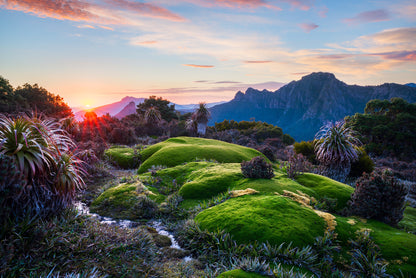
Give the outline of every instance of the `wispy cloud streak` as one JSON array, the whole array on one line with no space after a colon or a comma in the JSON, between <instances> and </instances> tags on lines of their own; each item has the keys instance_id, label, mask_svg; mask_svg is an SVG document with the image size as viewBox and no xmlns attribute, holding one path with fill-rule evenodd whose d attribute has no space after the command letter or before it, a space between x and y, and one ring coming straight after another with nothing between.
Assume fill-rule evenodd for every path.
<instances>
[{"instance_id":1,"label":"wispy cloud streak","mask_svg":"<svg viewBox=\"0 0 416 278\"><path fill-rule=\"evenodd\" d=\"M386 21L390 20L390 16L388 12L387 11L382 9L377 9L379 10L366 11L358 14L351 18L346 18L343 20L345 23L352 24L358 24L374 22Z\"/></svg>"}]
</instances>

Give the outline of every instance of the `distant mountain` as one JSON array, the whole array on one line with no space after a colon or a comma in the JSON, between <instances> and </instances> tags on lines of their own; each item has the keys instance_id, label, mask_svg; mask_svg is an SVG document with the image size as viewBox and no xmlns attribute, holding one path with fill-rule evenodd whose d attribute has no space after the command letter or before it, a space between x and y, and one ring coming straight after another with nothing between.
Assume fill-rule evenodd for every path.
<instances>
[{"instance_id":1,"label":"distant mountain","mask_svg":"<svg viewBox=\"0 0 416 278\"><path fill-rule=\"evenodd\" d=\"M220 122L226 119L239 121L254 119L277 125L297 140L311 140L319 129L325 122L341 120L346 116L364 112L365 105L371 99L389 99L393 97L400 97L410 102L416 102L416 88L392 83L388 83L378 86L366 86L348 85L337 79L333 74L320 72L304 76L301 80L292 82L273 92L265 90L261 91L249 88L243 94L240 90L231 101L211 108L212 117L209 123Z\"/></svg>"},{"instance_id":2,"label":"distant mountain","mask_svg":"<svg viewBox=\"0 0 416 278\"><path fill-rule=\"evenodd\" d=\"M409 86L415 88L416 88L416 84L414 83L408 83L404 85Z\"/></svg>"},{"instance_id":3,"label":"distant mountain","mask_svg":"<svg viewBox=\"0 0 416 278\"><path fill-rule=\"evenodd\" d=\"M132 101L127 105L118 113L113 117L115 117L119 119L121 119L125 117L126 116L136 113L137 104L133 101Z\"/></svg>"},{"instance_id":4,"label":"distant mountain","mask_svg":"<svg viewBox=\"0 0 416 278\"><path fill-rule=\"evenodd\" d=\"M135 105L136 105L143 102L145 98L138 98L127 96L120 100L120 101L105 105L90 109L86 110L81 110L77 112L75 112L75 117L78 121L83 120L83 118L86 112L91 111L96 113L99 117L107 114L108 113L112 116L114 116L122 110L131 102L135 103Z\"/></svg>"},{"instance_id":5,"label":"distant mountain","mask_svg":"<svg viewBox=\"0 0 416 278\"><path fill-rule=\"evenodd\" d=\"M185 105L175 104L175 109L183 113L192 112L199 107L199 104L189 104ZM207 108L210 108L217 105L221 104L226 103L226 101L222 101L220 102L208 103L206 104Z\"/></svg>"}]
</instances>

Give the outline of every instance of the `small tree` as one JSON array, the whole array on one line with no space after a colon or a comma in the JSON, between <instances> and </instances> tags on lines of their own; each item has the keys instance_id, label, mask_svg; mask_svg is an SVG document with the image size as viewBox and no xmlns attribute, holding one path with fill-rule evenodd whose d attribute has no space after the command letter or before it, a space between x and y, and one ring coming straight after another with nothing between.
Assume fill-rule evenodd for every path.
<instances>
[{"instance_id":1,"label":"small tree","mask_svg":"<svg viewBox=\"0 0 416 278\"><path fill-rule=\"evenodd\" d=\"M384 171L376 170L369 174L365 173L356 183L356 188L349 203L351 214L361 216L368 219L375 219L391 225L395 225L402 219L405 206L405 197L407 194L407 188L393 176L390 170L385 169Z\"/></svg>"},{"instance_id":2,"label":"small tree","mask_svg":"<svg viewBox=\"0 0 416 278\"><path fill-rule=\"evenodd\" d=\"M208 121L211 116L210 111L207 109L206 104L207 103L202 102L200 103L199 104L199 108L194 112L193 117L195 121L197 124L197 133L200 135L204 136L206 132L206 129Z\"/></svg>"},{"instance_id":3,"label":"small tree","mask_svg":"<svg viewBox=\"0 0 416 278\"><path fill-rule=\"evenodd\" d=\"M325 167L324 174L334 179L344 182L351 169L351 163L357 160L359 155L357 148L362 143L357 139L355 131L345 126L343 120L335 123L330 122L324 125L316 135L315 151L317 160Z\"/></svg>"},{"instance_id":4,"label":"small tree","mask_svg":"<svg viewBox=\"0 0 416 278\"><path fill-rule=\"evenodd\" d=\"M161 114L157 108L155 107L151 107L147 109L144 116L146 124L158 126L160 123L162 119Z\"/></svg>"}]
</instances>

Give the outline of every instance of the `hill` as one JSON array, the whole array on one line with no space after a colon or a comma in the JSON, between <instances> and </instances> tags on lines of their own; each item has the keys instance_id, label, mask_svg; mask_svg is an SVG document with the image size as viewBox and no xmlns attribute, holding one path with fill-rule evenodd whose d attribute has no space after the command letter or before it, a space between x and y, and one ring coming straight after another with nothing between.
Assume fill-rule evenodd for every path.
<instances>
[{"instance_id":1,"label":"hill","mask_svg":"<svg viewBox=\"0 0 416 278\"><path fill-rule=\"evenodd\" d=\"M331 73L318 72L303 77L298 81L293 81L274 92L265 90L261 91L249 88L243 94L240 90L231 101L211 108L212 117L209 124L232 119L236 121L249 120L253 118L279 126L298 141L303 140L311 140L322 125L327 121L333 121L342 120L345 116L352 115L358 112L363 113L366 103L372 99L389 99L395 97L399 97L411 102L416 102L416 89L409 86L389 83L377 86L367 86L349 85L339 80Z\"/></svg>"}]
</instances>

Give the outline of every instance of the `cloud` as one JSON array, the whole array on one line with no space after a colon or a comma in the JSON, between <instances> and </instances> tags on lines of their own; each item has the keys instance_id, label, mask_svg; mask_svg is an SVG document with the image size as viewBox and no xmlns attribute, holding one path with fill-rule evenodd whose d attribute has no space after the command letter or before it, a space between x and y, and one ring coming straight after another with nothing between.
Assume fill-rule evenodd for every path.
<instances>
[{"instance_id":1,"label":"cloud","mask_svg":"<svg viewBox=\"0 0 416 278\"><path fill-rule=\"evenodd\" d=\"M214 84L239 84L242 82L234 81L216 81L218 82L214 82Z\"/></svg>"},{"instance_id":2,"label":"cloud","mask_svg":"<svg viewBox=\"0 0 416 278\"><path fill-rule=\"evenodd\" d=\"M141 15L158 18L166 19L172 21L185 21L184 17L179 16L162 7L147 3L143 3L126 0L105 0L105 2L115 8L121 8L121 9L139 13Z\"/></svg>"},{"instance_id":3,"label":"cloud","mask_svg":"<svg viewBox=\"0 0 416 278\"><path fill-rule=\"evenodd\" d=\"M313 30L319 27L319 25L312 23L302 23L297 25L304 30L304 31L308 33Z\"/></svg>"},{"instance_id":4,"label":"cloud","mask_svg":"<svg viewBox=\"0 0 416 278\"><path fill-rule=\"evenodd\" d=\"M0 7L11 10L15 10L33 14L40 17L48 17L61 20L82 21L91 23L106 24L126 24L126 12L128 17L141 16L156 18L160 18L171 21L186 21L181 16L177 15L162 7L146 3L139 3L126 0L101 0L90 2L83 0L62 0L58 1L52 0L39 0L35 1L29 0L0 0Z\"/></svg>"},{"instance_id":5,"label":"cloud","mask_svg":"<svg viewBox=\"0 0 416 278\"><path fill-rule=\"evenodd\" d=\"M388 12L387 11L382 9L377 9L379 10L366 11L358 14L351 18L346 18L343 20L345 23L352 24L358 24L374 22L386 21L390 20L390 16Z\"/></svg>"},{"instance_id":6,"label":"cloud","mask_svg":"<svg viewBox=\"0 0 416 278\"><path fill-rule=\"evenodd\" d=\"M288 3L292 6L300 9L306 11L310 9L313 5L314 0L280 0L278 1Z\"/></svg>"},{"instance_id":7,"label":"cloud","mask_svg":"<svg viewBox=\"0 0 416 278\"><path fill-rule=\"evenodd\" d=\"M200 68L212 68L215 66L211 65L205 65L189 64L183 64L183 66L191 67Z\"/></svg>"},{"instance_id":8,"label":"cloud","mask_svg":"<svg viewBox=\"0 0 416 278\"><path fill-rule=\"evenodd\" d=\"M144 41L138 42L135 44L140 45L152 45L158 43L158 41L153 40L151 41Z\"/></svg>"},{"instance_id":9,"label":"cloud","mask_svg":"<svg viewBox=\"0 0 416 278\"><path fill-rule=\"evenodd\" d=\"M383 59L390 60L409 61L416 61L416 50L412 51L398 51L383 53L375 53L370 55L382 57Z\"/></svg>"},{"instance_id":10,"label":"cloud","mask_svg":"<svg viewBox=\"0 0 416 278\"><path fill-rule=\"evenodd\" d=\"M318 13L320 17L324 18L326 17L329 10L326 6L323 6L319 11Z\"/></svg>"},{"instance_id":11,"label":"cloud","mask_svg":"<svg viewBox=\"0 0 416 278\"><path fill-rule=\"evenodd\" d=\"M254 9L258 8L263 7L276 10L281 10L281 8L277 6L270 4L269 1L263 0L183 0L181 1L186 2L205 7L218 7L237 8L241 8L239 9L246 8Z\"/></svg>"},{"instance_id":12,"label":"cloud","mask_svg":"<svg viewBox=\"0 0 416 278\"><path fill-rule=\"evenodd\" d=\"M91 25L85 24L81 25L78 25L77 28L84 29L95 29L95 27Z\"/></svg>"},{"instance_id":13,"label":"cloud","mask_svg":"<svg viewBox=\"0 0 416 278\"><path fill-rule=\"evenodd\" d=\"M247 60L249 61L244 61L244 63L249 64L262 64L271 63L274 61L268 60Z\"/></svg>"}]
</instances>

